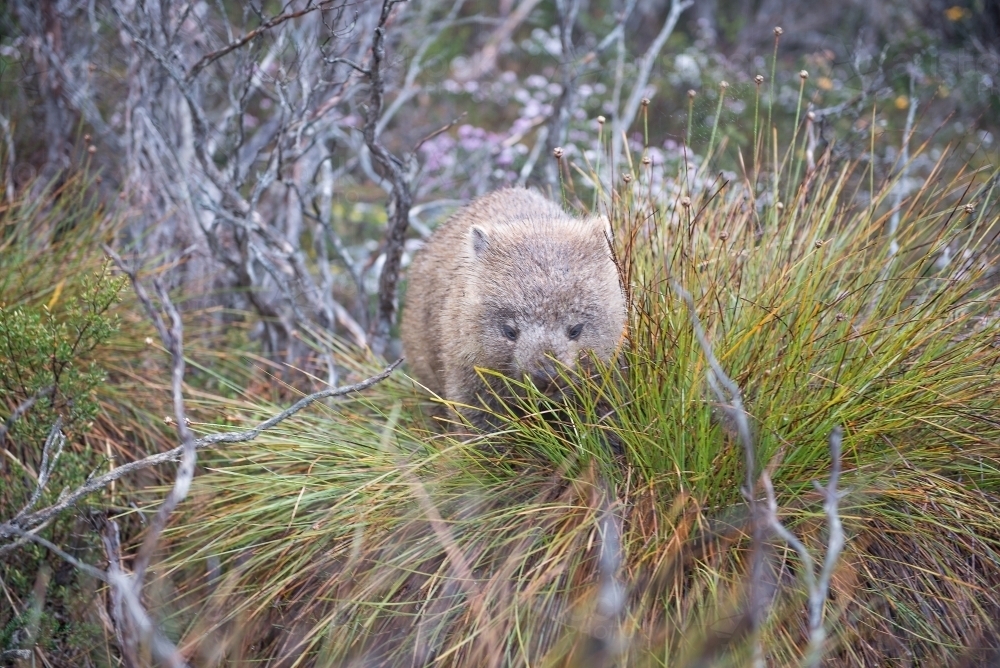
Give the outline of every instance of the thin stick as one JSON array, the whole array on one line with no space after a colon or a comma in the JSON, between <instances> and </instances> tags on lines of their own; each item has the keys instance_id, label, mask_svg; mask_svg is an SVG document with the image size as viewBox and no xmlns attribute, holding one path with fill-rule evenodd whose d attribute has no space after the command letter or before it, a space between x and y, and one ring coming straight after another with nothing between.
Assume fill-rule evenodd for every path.
<instances>
[{"instance_id":1,"label":"thin stick","mask_svg":"<svg viewBox=\"0 0 1000 668\"><path fill-rule=\"evenodd\" d=\"M802 563L802 575L808 594L809 622L809 641L803 665L813 668L820 666L826 635L823 617L833 571L845 544L844 532L839 513L839 502L844 493L837 489L841 471L842 427L836 426L829 437L829 445L831 456L831 475L826 488L814 481L814 486L824 499L824 509L829 529L827 549L822 568L817 577L815 561L803 543L781 523L777 516L777 502L770 477L766 471L761 476L767 500L767 518L770 528L797 553Z\"/></svg>"},{"instance_id":2,"label":"thin stick","mask_svg":"<svg viewBox=\"0 0 1000 668\"><path fill-rule=\"evenodd\" d=\"M313 5L310 1L309 6L301 10L280 15L270 19L240 38L232 41L225 46L202 57L185 73L185 79L190 82L205 68L220 58L245 45L265 32L287 21L298 18L313 12L331 8L334 4L334 0L325 0Z\"/></svg>"},{"instance_id":3,"label":"thin stick","mask_svg":"<svg viewBox=\"0 0 1000 668\"><path fill-rule=\"evenodd\" d=\"M6 151L4 170L4 191L7 202L12 205L15 197L14 166L16 161L15 146L9 120L2 114L0 114L0 128L3 132L4 140L4 144Z\"/></svg>"},{"instance_id":4,"label":"thin stick","mask_svg":"<svg viewBox=\"0 0 1000 668\"><path fill-rule=\"evenodd\" d=\"M638 72L632 91L622 110L621 114L616 113L613 118L614 127L611 134L612 144L612 155L611 166L613 171L617 161L620 149L619 138L632 124L637 116L640 105L654 65L660 52L676 26L681 14L695 3L691 0L671 0L670 9L661 29L643 55L637 60ZM623 50L620 50L620 58L623 58Z\"/></svg>"},{"instance_id":5,"label":"thin stick","mask_svg":"<svg viewBox=\"0 0 1000 668\"><path fill-rule=\"evenodd\" d=\"M38 400L50 394L53 390L53 386L49 386L39 390L33 395L18 405L3 424L0 424L0 443L1 445L15 422L31 409Z\"/></svg>"},{"instance_id":6,"label":"thin stick","mask_svg":"<svg viewBox=\"0 0 1000 668\"><path fill-rule=\"evenodd\" d=\"M36 487L28 502L16 516L15 520L23 517L37 503L60 456L65 442L65 435L61 432L62 422L62 416L58 416L55 421L44 444L42 457L37 478ZM53 445L56 450L52 454Z\"/></svg>"},{"instance_id":7,"label":"thin stick","mask_svg":"<svg viewBox=\"0 0 1000 668\"><path fill-rule=\"evenodd\" d=\"M179 446L171 450L121 465L108 473L92 479L72 492L65 495L58 503L26 516L18 523L8 522L0 524L0 539L14 534L17 527L26 528L34 527L75 504L82 498L133 472L180 459L185 446ZM238 443L252 441L263 432L275 426L315 402L326 398L343 396L362 391L384 380L404 361L400 358L388 366L380 373L354 384L320 391L304 397L287 409L250 429L242 431L210 434L194 441L195 448L199 450L222 443Z\"/></svg>"},{"instance_id":8,"label":"thin stick","mask_svg":"<svg viewBox=\"0 0 1000 668\"><path fill-rule=\"evenodd\" d=\"M679 285L676 280L671 280L672 289L685 301L696 337L709 364L708 379L711 388L722 408L736 425L738 434L743 447L745 473L742 493L747 502L750 514L752 554L751 561L749 608L747 615L749 621L753 651L752 666L761 668L765 665L760 636L760 624L765 612L763 603L764 533L755 494L755 449L739 386L725 373L714 354L712 346L701 324L691 295Z\"/></svg>"},{"instance_id":9,"label":"thin stick","mask_svg":"<svg viewBox=\"0 0 1000 668\"><path fill-rule=\"evenodd\" d=\"M379 280L377 316L372 320L370 343L372 351L379 355L384 354L396 314L396 287L398 280L406 231L409 225L409 211L412 204L412 194L409 179L401 161L386 148L379 139L377 131L383 107L385 88L382 68L386 57L385 45L386 25L392 9L400 0L383 0L379 22L374 32L371 61L367 72L370 89L363 130L365 142L373 158L392 185L392 215L385 234L385 258Z\"/></svg>"}]
</instances>

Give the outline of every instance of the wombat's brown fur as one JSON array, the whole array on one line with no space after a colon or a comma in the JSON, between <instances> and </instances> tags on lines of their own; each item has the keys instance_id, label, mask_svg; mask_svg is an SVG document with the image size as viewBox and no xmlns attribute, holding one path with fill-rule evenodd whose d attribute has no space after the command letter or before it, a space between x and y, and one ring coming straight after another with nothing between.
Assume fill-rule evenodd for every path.
<instances>
[{"instance_id":1,"label":"wombat's brown fur","mask_svg":"<svg viewBox=\"0 0 1000 668\"><path fill-rule=\"evenodd\" d=\"M472 407L494 407L490 392L475 368L493 369L519 381L528 376L540 390L553 390L558 373L551 357L573 368L589 350L604 361L612 358L622 338L626 319L623 294L609 245L606 217L574 218L536 192L523 189L503 189L476 200L452 216L433 235L410 267L407 302L402 321L402 342L412 374L423 384L443 398ZM488 427L491 421L486 413L471 408L462 412L477 426Z\"/></svg>"}]
</instances>

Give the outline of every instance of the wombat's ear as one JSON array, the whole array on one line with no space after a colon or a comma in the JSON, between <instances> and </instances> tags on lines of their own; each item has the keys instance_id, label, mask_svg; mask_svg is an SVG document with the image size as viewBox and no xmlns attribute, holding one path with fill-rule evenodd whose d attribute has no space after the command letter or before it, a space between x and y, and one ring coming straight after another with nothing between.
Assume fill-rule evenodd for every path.
<instances>
[{"instance_id":1,"label":"wombat's ear","mask_svg":"<svg viewBox=\"0 0 1000 668\"><path fill-rule=\"evenodd\" d=\"M480 226L473 225L470 230L470 244L474 257L479 258L485 252L489 245L489 238L486 231Z\"/></svg>"},{"instance_id":2,"label":"wombat's ear","mask_svg":"<svg viewBox=\"0 0 1000 668\"><path fill-rule=\"evenodd\" d=\"M596 215L589 218L594 229L601 238L613 239L613 231L610 220L606 215Z\"/></svg>"}]
</instances>

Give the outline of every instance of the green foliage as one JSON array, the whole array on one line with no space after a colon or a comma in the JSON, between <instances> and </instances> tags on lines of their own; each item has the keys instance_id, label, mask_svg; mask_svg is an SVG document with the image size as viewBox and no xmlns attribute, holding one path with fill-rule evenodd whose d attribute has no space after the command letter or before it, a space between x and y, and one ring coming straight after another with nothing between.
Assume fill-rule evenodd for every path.
<instances>
[{"instance_id":1,"label":"green foliage","mask_svg":"<svg viewBox=\"0 0 1000 668\"><path fill-rule=\"evenodd\" d=\"M48 304L33 308L21 305L12 307L0 306L0 402L15 407L30 399L38 398L31 409L12 425L11 435L13 439L41 444L57 416L62 416L66 431L72 432L93 420L99 407L92 392L104 378L104 372L89 358L95 349L108 341L118 327L117 317L108 312L119 301L125 278L111 278L109 267L106 263L97 275L83 278L79 286L79 294L69 297L64 309L57 309L64 283L60 283Z\"/></svg>"},{"instance_id":2,"label":"green foliage","mask_svg":"<svg viewBox=\"0 0 1000 668\"><path fill-rule=\"evenodd\" d=\"M68 439L36 508L55 502L62 490L82 484L107 459L93 450L88 435L107 408L106 398L107 352L120 334L121 320L118 311L126 279L113 276L99 246L106 219L89 192L91 183L85 175L68 176L59 190L43 189L38 197L17 199L0 212L0 420L6 422L18 407L26 408L0 442L0 506L7 521L28 502L36 488L43 444L58 416ZM0 574L5 590L5 605L0 606L0 650L39 647L58 665L106 664L106 641L94 608L98 583L34 543L28 543L0 558ZM79 558L96 563L101 553L96 533L80 514L65 514L42 526L39 533Z\"/></svg>"}]
</instances>

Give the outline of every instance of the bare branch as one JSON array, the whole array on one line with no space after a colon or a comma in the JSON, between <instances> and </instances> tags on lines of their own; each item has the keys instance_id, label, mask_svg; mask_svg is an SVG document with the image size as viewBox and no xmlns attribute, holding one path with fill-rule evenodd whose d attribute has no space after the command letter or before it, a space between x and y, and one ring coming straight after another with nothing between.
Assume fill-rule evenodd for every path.
<instances>
[{"instance_id":1,"label":"bare branch","mask_svg":"<svg viewBox=\"0 0 1000 668\"><path fill-rule=\"evenodd\" d=\"M386 377L402 360L397 361L381 374L353 386L314 393L254 428L240 433L215 434L196 440L189 429L184 405L183 386L185 363L183 353L183 323L179 312L160 283L153 281L161 307L156 308L137 276L111 248L105 247L107 253L130 279L137 294L172 358L171 385L175 416L182 444L170 452L157 455L118 468L106 475L89 481L72 493L63 495L53 506L28 514L37 502L57 461L65 439L60 431L62 420L57 419L45 443L36 489L25 508L12 519L0 525L0 538L16 537L14 543L4 546L0 551L31 541L41 544L76 568L109 584L111 600L110 610L117 639L127 666L139 666L140 648L146 647L159 662L173 668L181 668L188 665L176 648L152 621L142 602L144 580L161 535L172 513L187 495L193 481L198 447L217 442L235 442L253 439L262 431L273 426L319 399L365 388ZM102 488L125 473L170 460L180 460L174 484L153 518L133 564L133 573L127 574L122 566L117 524L106 519L101 532L109 567L106 573L73 557L51 542L30 530L67 508L91 491ZM19 408L18 416L29 409L32 401ZM169 328L160 309L165 312L170 323Z\"/></svg>"},{"instance_id":2,"label":"bare branch","mask_svg":"<svg viewBox=\"0 0 1000 668\"><path fill-rule=\"evenodd\" d=\"M457 17L464 5L466 0L454 0L453 4L448 13L442 20L437 22L435 27L428 31L428 35L424 38L410 60L402 86L391 103L379 119L376 134L381 134L391 120L402 107L423 89L415 82L418 76L424 69L424 57L429 49L440 37L442 32L462 22ZM420 141L412 151L414 154L421 143L426 142L429 137ZM433 4L427 3L427 7L433 10Z\"/></svg>"},{"instance_id":3,"label":"bare branch","mask_svg":"<svg viewBox=\"0 0 1000 668\"><path fill-rule=\"evenodd\" d=\"M330 0L322 0L314 6L311 1L303 9L274 17L268 20L242 37L231 41L224 47L202 57L185 73L185 79L190 82L204 69L220 58L245 45L263 33L287 21L295 19L317 11L323 11L331 8L334 3Z\"/></svg>"},{"instance_id":4,"label":"bare branch","mask_svg":"<svg viewBox=\"0 0 1000 668\"><path fill-rule=\"evenodd\" d=\"M146 39L136 27L131 24L117 5L112 5L113 11L130 38L144 50L170 77L176 84L190 111L195 135L198 140L195 145L200 164L205 173L217 188L229 199L231 204L240 214L247 215L251 212L250 205L233 184L228 181L216 165L208 148L212 143L209 137L209 124L204 111L195 98L190 83L185 77L183 72L171 62L169 58Z\"/></svg>"},{"instance_id":5,"label":"bare branch","mask_svg":"<svg viewBox=\"0 0 1000 668\"><path fill-rule=\"evenodd\" d=\"M693 0L671 0L670 10L659 33L639 60L639 70L630 96L626 103L618 125L619 131L628 129L635 119L642 99L646 94L646 90L653 67L660 52L672 33L682 13L694 4Z\"/></svg>"},{"instance_id":6,"label":"bare branch","mask_svg":"<svg viewBox=\"0 0 1000 668\"><path fill-rule=\"evenodd\" d=\"M44 547L79 570L104 582L108 582L108 577L103 571L91 565L81 561L70 555L50 541L39 535L17 528L13 528L13 534L28 541L34 542Z\"/></svg>"},{"instance_id":7,"label":"bare branch","mask_svg":"<svg viewBox=\"0 0 1000 668\"><path fill-rule=\"evenodd\" d=\"M339 64L344 64L359 73L366 76L366 77L371 75L370 70L362 66L347 58L339 57L327 59L327 62L332 65Z\"/></svg>"},{"instance_id":8,"label":"bare branch","mask_svg":"<svg viewBox=\"0 0 1000 668\"><path fill-rule=\"evenodd\" d=\"M3 114L0 114L0 128L3 132L5 148L4 183L4 190L7 201L11 204L13 203L15 194L15 187L13 175L13 171L16 160L15 147L9 121Z\"/></svg>"},{"instance_id":9,"label":"bare branch","mask_svg":"<svg viewBox=\"0 0 1000 668\"><path fill-rule=\"evenodd\" d=\"M551 155L554 149L565 144L570 117L575 103L575 84L577 65L574 55L572 35L580 8L581 0L556 0L556 6L559 18L561 52L560 56L561 92L554 105L549 124L549 131L545 138L546 154ZM548 160L546 164L546 177L550 188L556 193L559 186L559 161Z\"/></svg>"},{"instance_id":10,"label":"bare branch","mask_svg":"<svg viewBox=\"0 0 1000 668\"><path fill-rule=\"evenodd\" d=\"M598 522L598 532L600 539L600 549L598 561L599 588L597 594L596 619L591 631L592 649L597 656L592 656L587 660L594 665L609 665L624 651L621 624L625 615L626 591L619 577L624 553L622 541L622 516L611 502L612 491L603 480L601 486L601 510Z\"/></svg>"},{"instance_id":11,"label":"bare branch","mask_svg":"<svg viewBox=\"0 0 1000 668\"><path fill-rule=\"evenodd\" d=\"M453 127L458 124L460 120L466 116L467 112L462 112L459 116L453 119L443 126L437 129L420 139L414 146L411 152L414 153L426 142L446 132Z\"/></svg>"},{"instance_id":12,"label":"bare branch","mask_svg":"<svg viewBox=\"0 0 1000 668\"><path fill-rule=\"evenodd\" d=\"M16 533L18 528L29 529L40 524L77 503L82 498L133 472L180 459L184 450L183 444L171 450L118 466L112 471L92 479L72 492L65 494L58 503L28 515L18 522L10 521L0 524L0 538L7 538ZM254 440L264 431L273 427L315 402L326 398L343 396L362 391L386 379L402 362L402 357L388 366L380 373L355 384L320 391L304 397L287 409L250 429L236 432L214 433L195 440L194 445L198 450L222 443L239 443Z\"/></svg>"},{"instance_id":13,"label":"bare branch","mask_svg":"<svg viewBox=\"0 0 1000 668\"><path fill-rule=\"evenodd\" d=\"M110 597L107 607L114 629L117 643L122 653L126 666L139 665L138 655L137 638L124 608L122 588L110 588ZM91 519L97 525L108 564L106 576L108 580L124 579L125 573L121 557L120 534L117 523L101 515Z\"/></svg>"},{"instance_id":14,"label":"bare branch","mask_svg":"<svg viewBox=\"0 0 1000 668\"><path fill-rule=\"evenodd\" d=\"M817 135L815 125L815 112L809 111L806 116L806 132L807 140L805 152L807 167L807 177L812 175L816 168L815 153L817 145Z\"/></svg>"},{"instance_id":15,"label":"bare branch","mask_svg":"<svg viewBox=\"0 0 1000 668\"><path fill-rule=\"evenodd\" d=\"M523 187L532 173L543 148L547 145L547 141L549 130L549 126L543 126L539 131L535 141L526 160L519 173L517 182L519 187Z\"/></svg>"},{"instance_id":16,"label":"bare branch","mask_svg":"<svg viewBox=\"0 0 1000 668\"><path fill-rule=\"evenodd\" d=\"M764 534L755 494L756 454L746 411L743 404L740 388L724 371L718 361L697 314L692 296L673 279L671 287L685 301L695 335L709 365L707 376L712 391L729 421L736 426L736 430L743 447L745 472L742 493L747 501L750 515L752 550L748 617L752 639L753 656L751 661L754 668L761 668L765 665L759 630L767 606L764 576Z\"/></svg>"},{"instance_id":17,"label":"bare branch","mask_svg":"<svg viewBox=\"0 0 1000 668\"><path fill-rule=\"evenodd\" d=\"M476 80L488 73L495 67L502 45L509 40L519 25L527 19L533 9L539 4L541 0L521 0L517 8L508 15L504 21L488 40L480 52L469 59L473 65L466 71L456 73L456 79L462 82Z\"/></svg>"},{"instance_id":18,"label":"bare branch","mask_svg":"<svg viewBox=\"0 0 1000 668\"><path fill-rule=\"evenodd\" d=\"M638 73L631 93L620 115L616 115L612 134L613 152L612 158L616 161L621 149L621 133L627 131L635 120L642 100L647 95L646 90L653 67L660 52L676 26L681 14L694 4L693 0L671 0L670 10L659 33L643 55L638 60Z\"/></svg>"},{"instance_id":19,"label":"bare branch","mask_svg":"<svg viewBox=\"0 0 1000 668\"><path fill-rule=\"evenodd\" d=\"M864 322L873 314L881 299L888 281L889 276L894 266L899 249L897 235L906 183L911 165L909 153L909 144L913 133L917 101L915 94L915 75L911 67L909 86L909 107L903 137L898 167L901 171L897 174L895 182L892 187L893 202L891 215L887 225L886 234L889 240L888 255L885 265L881 272L875 293L869 301L858 320Z\"/></svg>"},{"instance_id":20,"label":"bare branch","mask_svg":"<svg viewBox=\"0 0 1000 668\"><path fill-rule=\"evenodd\" d=\"M671 281L672 288L685 302L696 337L709 365L708 380L712 390L722 408L735 425L744 450L745 466L744 493L750 501L751 509L754 507L753 494L755 471L755 449L739 386L725 373L714 354L712 347L698 317L692 296L675 281Z\"/></svg>"},{"instance_id":21,"label":"bare branch","mask_svg":"<svg viewBox=\"0 0 1000 668\"><path fill-rule=\"evenodd\" d=\"M363 132L366 144L373 158L392 185L392 211L385 237L384 251L385 257L379 279L378 304L376 316L372 323L370 342L371 348L378 356L385 353L396 312L396 291L405 236L409 223L409 210L412 204L411 187L402 162L381 143L377 130L383 106L385 88L384 73L386 25L392 9L400 0L383 0L382 9L372 42L372 54L368 77L370 88Z\"/></svg>"},{"instance_id":22,"label":"bare branch","mask_svg":"<svg viewBox=\"0 0 1000 668\"><path fill-rule=\"evenodd\" d=\"M5 660L10 660L19 659L27 661L32 658L32 651L25 649L5 649L0 652L0 659Z\"/></svg>"},{"instance_id":23,"label":"bare branch","mask_svg":"<svg viewBox=\"0 0 1000 668\"><path fill-rule=\"evenodd\" d=\"M809 619L809 640L804 665L810 668L817 668L821 663L826 634L823 617L833 571L845 544L845 539L841 520L839 516L839 502L844 493L837 490L841 468L842 427L836 426L830 436L829 443L832 462L830 480L825 488L818 483L813 483L824 499L824 509L829 529L827 549L822 568L817 576L814 559L803 543L781 523L777 515L778 506L770 477L766 471L761 475L767 501L766 517L770 528L797 553L802 563L801 571L808 595Z\"/></svg>"},{"instance_id":24,"label":"bare branch","mask_svg":"<svg viewBox=\"0 0 1000 668\"><path fill-rule=\"evenodd\" d=\"M171 324L166 337L161 336L164 347L169 350L172 360L171 380L174 409L177 426L183 449L173 487L153 518L133 565L136 591L141 591L144 576L169 517L178 504L186 497L194 476L197 453L193 435L188 426L183 396L183 379L185 368L183 349L183 324L180 314L161 285L154 282L161 306L168 314ZM146 299L143 303L151 317L159 314ZM136 276L134 272L128 274L133 286L140 285ZM124 267L119 265L124 272Z\"/></svg>"},{"instance_id":25,"label":"bare branch","mask_svg":"<svg viewBox=\"0 0 1000 668\"><path fill-rule=\"evenodd\" d=\"M890 263L898 252L899 246L896 237L900 220L902 201L907 187L906 183L911 165L909 150L909 145L913 134L915 117L918 102L915 95L915 75L911 70L909 85L908 109L904 131L899 162L900 172L896 182L893 186L893 212L890 218L887 233L890 240Z\"/></svg>"},{"instance_id":26,"label":"bare branch","mask_svg":"<svg viewBox=\"0 0 1000 668\"><path fill-rule=\"evenodd\" d=\"M22 510L15 516L15 520L22 518L36 505L44 490L50 476L61 454L65 440L65 436L61 431L63 417L59 416L51 428L48 436L45 441L35 489L29 500ZM54 445L55 452L51 453Z\"/></svg>"},{"instance_id":27,"label":"bare branch","mask_svg":"<svg viewBox=\"0 0 1000 668\"><path fill-rule=\"evenodd\" d=\"M105 572L72 556L50 541L36 534L19 529L15 529L15 535L41 545L80 571L108 584L114 601L112 617L120 646L128 659L127 666L139 666L136 651L141 641L149 638L151 648L157 659L169 666L179 668L187 665L173 644L166 639L159 630L154 628L136 593L134 576L126 573L121 569L120 548L118 542L117 525L114 525L114 558L110 549L106 534L101 532L109 560L109 571Z\"/></svg>"},{"instance_id":28,"label":"bare branch","mask_svg":"<svg viewBox=\"0 0 1000 668\"><path fill-rule=\"evenodd\" d=\"M625 24L637 4L638 0L628 0L627 4L623 11L618 15L616 25L614 29L606 35L596 47L595 51L599 53L605 50L618 39L624 35L624 30Z\"/></svg>"},{"instance_id":29,"label":"bare branch","mask_svg":"<svg viewBox=\"0 0 1000 668\"><path fill-rule=\"evenodd\" d=\"M38 400L51 394L54 388L52 385L39 390L33 395L17 406L0 427L0 444L2 444L13 425L18 420L33 407Z\"/></svg>"}]
</instances>

